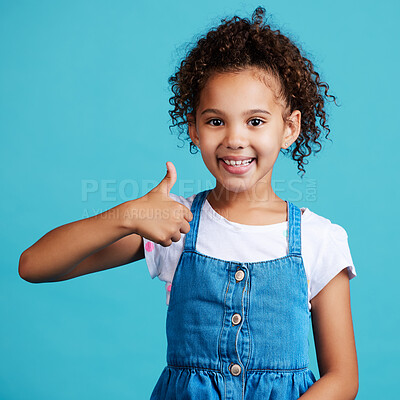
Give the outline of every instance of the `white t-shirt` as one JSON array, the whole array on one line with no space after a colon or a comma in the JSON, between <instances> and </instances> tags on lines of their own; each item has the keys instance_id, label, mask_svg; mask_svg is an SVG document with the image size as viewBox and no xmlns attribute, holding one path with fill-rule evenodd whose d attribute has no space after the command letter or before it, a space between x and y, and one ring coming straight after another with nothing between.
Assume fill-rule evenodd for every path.
<instances>
[{"instance_id":1,"label":"white t-shirt","mask_svg":"<svg viewBox=\"0 0 400 400\"><path fill-rule=\"evenodd\" d=\"M206 198L200 216L196 248L198 252L215 258L240 262L256 262L274 259L286 256L288 252L288 221L269 225L244 225L227 220L213 209ZM355 278L356 274L348 244L348 237L344 228L313 212L303 206L301 220L301 250L308 283L308 305L311 310L311 299L319 293L331 279L335 277L341 270L347 267L349 279ZM182 233L180 240L166 247L143 238L145 258L151 278L158 276L160 280L165 282L166 296L166 303L169 304L169 294L168 287L171 283L181 254L183 250L186 235ZM170 193L170 197L190 209L194 198L195 194L187 198Z\"/></svg>"}]
</instances>

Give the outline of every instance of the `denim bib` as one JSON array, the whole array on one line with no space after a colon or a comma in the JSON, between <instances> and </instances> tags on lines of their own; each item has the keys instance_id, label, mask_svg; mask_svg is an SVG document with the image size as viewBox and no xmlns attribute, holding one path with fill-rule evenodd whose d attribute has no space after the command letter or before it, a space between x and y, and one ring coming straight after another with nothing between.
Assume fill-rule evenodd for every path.
<instances>
[{"instance_id":1,"label":"denim bib","mask_svg":"<svg viewBox=\"0 0 400 400\"><path fill-rule=\"evenodd\" d=\"M152 392L151 400L225 399L246 400L297 400L316 380L308 365L308 338L311 316L308 306L308 286L301 251L301 210L287 200L289 249L286 256L271 260L247 263L223 260L205 255L195 250L201 211L205 200L211 189L196 194L191 207L193 218L190 222L190 231L186 234L184 248L173 277L166 323L167 345L167 363ZM225 245L221 236L220 245Z\"/></svg>"}]
</instances>

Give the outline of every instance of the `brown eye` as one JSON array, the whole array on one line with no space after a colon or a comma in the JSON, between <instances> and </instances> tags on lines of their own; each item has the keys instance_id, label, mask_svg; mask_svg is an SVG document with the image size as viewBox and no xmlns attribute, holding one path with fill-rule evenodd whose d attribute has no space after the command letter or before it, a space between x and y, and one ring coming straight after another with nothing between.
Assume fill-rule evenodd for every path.
<instances>
[{"instance_id":1,"label":"brown eye","mask_svg":"<svg viewBox=\"0 0 400 400\"><path fill-rule=\"evenodd\" d=\"M255 121L259 121L258 122L256 125L252 124L252 126L256 127L261 125L259 124L264 122L260 119L256 118L255 118L251 120L251 122Z\"/></svg>"},{"instance_id":2,"label":"brown eye","mask_svg":"<svg viewBox=\"0 0 400 400\"><path fill-rule=\"evenodd\" d=\"M214 118L207 122L207 124L209 124L213 121L216 121L223 122L219 119ZM211 126L219 126L221 125L218 123L215 125L216 124L211 124Z\"/></svg>"}]
</instances>

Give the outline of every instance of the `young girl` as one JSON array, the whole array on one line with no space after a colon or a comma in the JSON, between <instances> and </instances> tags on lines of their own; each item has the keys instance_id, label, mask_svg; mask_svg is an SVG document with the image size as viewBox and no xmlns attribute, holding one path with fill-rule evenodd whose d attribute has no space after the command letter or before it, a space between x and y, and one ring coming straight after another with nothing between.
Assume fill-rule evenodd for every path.
<instances>
[{"instance_id":1,"label":"young girl","mask_svg":"<svg viewBox=\"0 0 400 400\"><path fill-rule=\"evenodd\" d=\"M289 152L303 174L307 156L320 150L321 127L329 133L323 101L334 96L328 94L329 86L320 80L312 64L287 37L264 22L264 8L258 7L251 20L235 17L222 23L199 40L170 79L174 95L171 99L173 124L188 134L191 149L198 148L206 166L216 179L216 186L186 198L169 193L177 178L175 166L168 161L166 175L159 185L143 197L123 203L101 214L56 228L48 233L21 255L19 271L21 277L30 282L56 282L122 265L145 258L152 278L157 276L167 284L167 363L154 389L150 399L303 399L354 399L358 390L358 372L350 306L349 280L356 275L349 249L346 231L340 226L304 207L300 208L275 194L271 185L272 170L280 151ZM317 381L308 367L308 338L311 316L321 379Z\"/></svg>"}]
</instances>

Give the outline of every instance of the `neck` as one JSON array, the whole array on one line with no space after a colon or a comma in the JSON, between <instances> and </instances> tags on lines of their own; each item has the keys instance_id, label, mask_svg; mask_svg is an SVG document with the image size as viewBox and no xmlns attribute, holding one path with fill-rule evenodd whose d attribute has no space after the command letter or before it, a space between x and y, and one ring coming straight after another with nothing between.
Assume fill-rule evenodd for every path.
<instances>
[{"instance_id":1,"label":"neck","mask_svg":"<svg viewBox=\"0 0 400 400\"><path fill-rule=\"evenodd\" d=\"M217 182L216 186L210 193L208 197L209 202L217 208L220 209L243 209L266 208L270 208L276 205L283 202L274 192L270 183L261 182L247 190L232 192Z\"/></svg>"}]
</instances>

